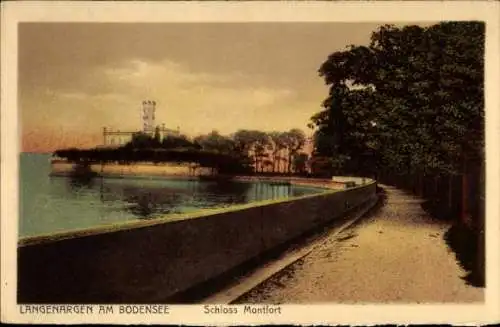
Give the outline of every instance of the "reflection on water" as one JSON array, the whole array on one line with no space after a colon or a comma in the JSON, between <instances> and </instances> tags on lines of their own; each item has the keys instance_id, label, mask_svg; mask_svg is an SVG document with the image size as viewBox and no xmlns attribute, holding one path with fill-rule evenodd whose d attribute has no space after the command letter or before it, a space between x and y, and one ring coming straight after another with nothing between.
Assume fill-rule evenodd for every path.
<instances>
[{"instance_id":1,"label":"reflection on water","mask_svg":"<svg viewBox=\"0 0 500 327\"><path fill-rule=\"evenodd\" d=\"M94 186L95 178L94 178L90 176L72 176L68 178L68 183L67 183L70 188L70 191L77 191L82 188L91 188Z\"/></svg>"},{"instance_id":2,"label":"reflection on water","mask_svg":"<svg viewBox=\"0 0 500 327\"><path fill-rule=\"evenodd\" d=\"M110 179L100 179L100 198L102 202L110 202L123 201L127 210L140 218L153 218L171 213L181 213L206 208L222 207L237 204L241 204L256 201L282 198L307 194L306 190L297 189L287 185L272 185L268 184L225 181L185 181L153 180L135 181L131 179L114 180Z\"/></svg>"},{"instance_id":3,"label":"reflection on water","mask_svg":"<svg viewBox=\"0 0 500 327\"><path fill-rule=\"evenodd\" d=\"M284 185L273 185L266 183L259 183L224 181L174 180L128 178L124 179L93 178L83 175L74 176L70 178L58 177L49 177L50 167L47 156L28 154L23 154L21 158L20 195L20 236L44 234L60 231L92 227L97 225L116 224L125 221L139 219L153 219L173 213L187 213L208 208L223 207L230 205L316 193L321 190L313 188Z\"/></svg>"}]
</instances>

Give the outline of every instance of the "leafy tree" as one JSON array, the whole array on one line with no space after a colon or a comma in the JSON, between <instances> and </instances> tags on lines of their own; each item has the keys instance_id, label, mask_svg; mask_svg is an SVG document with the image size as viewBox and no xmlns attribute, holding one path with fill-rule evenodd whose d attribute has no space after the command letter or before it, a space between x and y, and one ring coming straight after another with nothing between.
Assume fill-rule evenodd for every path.
<instances>
[{"instance_id":1,"label":"leafy tree","mask_svg":"<svg viewBox=\"0 0 500 327\"><path fill-rule=\"evenodd\" d=\"M145 133L141 132L136 132L132 137L131 141L126 144L125 147L130 148L144 149L145 148L153 148L158 146L158 145L153 138L149 135Z\"/></svg>"},{"instance_id":2,"label":"leafy tree","mask_svg":"<svg viewBox=\"0 0 500 327\"><path fill-rule=\"evenodd\" d=\"M414 26L397 27L389 25L383 26L373 33L370 46L350 46L347 50L333 53L320 68L319 73L330 87L329 97L323 103L324 110L311 118L317 129L316 152L336 158L345 156L341 168L355 167L366 170L360 163L364 162L368 152L374 165L383 166L394 172L403 172L407 175L421 175L441 173L462 173L464 158L481 158L484 141L483 61L484 49L484 24L476 22L445 22L425 28ZM376 126L370 127L371 122L376 122Z\"/></svg>"},{"instance_id":3,"label":"leafy tree","mask_svg":"<svg viewBox=\"0 0 500 327\"><path fill-rule=\"evenodd\" d=\"M439 205L438 210L443 211L443 203L447 204L447 214L454 215L460 211L462 221L467 222L469 215L475 215L474 229L482 230L484 215L480 211L485 202L479 195L484 188L484 180L480 178L484 165L484 49L485 25L481 22L444 22L427 27L383 25L372 34L369 46L350 46L346 50L332 53L319 69L319 73L330 87L329 94L323 103L323 110L311 117L311 125L315 126L315 149L311 164L313 171L326 175L334 173L380 174L388 180L406 188L412 188L420 194L429 189L428 181L433 180L432 200ZM447 179L446 192L439 192L441 179ZM461 188L455 195L456 176L459 176ZM479 253L478 258L484 257Z\"/></svg>"},{"instance_id":4,"label":"leafy tree","mask_svg":"<svg viewBox=\"0 0 500 327\"><path fill-rule=\"evenodd\" d=\"M164 137L161 143L161 148L168 149L178 149L182 148L193 149L200 149L200 146L195 143L190 141L187 136L180 134L182 135L168 135Z\"/></svg>"},{"instance_id":5,"label":"leafy tree","mask_svg":"<svg viewBox=\"0 0 500 327\"><path fill-rule=\"evenodd\" d=\"M253 143L252 150L254 158L255 166L255 170L258 171L263 172L264 165L263 163L268 160L269 155L268 150L270 149L271 145L269 137L267 133L259 131L253 131Z\"/></svg>"},{"instance_id":6,"label":"leafy tree","mask_svg":"<svg viewBox=\"0 0 500 327\"><path fill-rule=\"evenodd\" d=\"M159 145L162 141L160 133L160 128L158 125L155 129L154 138L155 143Z\"/></svg>"},{"instance_id":7,"label":"leafy tree","mask_svg":"<svg viewBox=\"0 0 500 327\"><path fill-rule=\"evenodd\" d=\"M253 132L249 130L248 130L243 129L236 132L231 136L235 143L235 150L238 152L245 153L249 151L250 151L254 141Z\"/></svg>"},{"instance_id":8,"label":"leafy tree","mask_svg":"<svg viewBox=\"0 0 500 327\"><path fill-rule=\"evenodd\" d=\"M300 149L302 149L305 144L306 139L305 135L303 131L299 129L292 129L284 134L284 144L287 150L288 157L287 166L287 172L291 174L291 170L293 163L293 157L297 154Z\"/></svg>"},{"instance_id":9,"label":"leafy tree","mask_svg":"<svg viewBox=\"0 0 500 327\"><path fill-rule=\"evenodd\" d=\"M280 167L280 163L283 161L283 157L281 156L281 152L286 149L286 144L287 142L286 137L287 137L286 133L275 131L268 133L270 141L270 146L272 165L272 172L281 171Z\"/></svg>"},{"instance_id":10,"label":"leafy tree","mask_svg":"<svg viewBox=\"0 0 500 327\"><path fill-rule=\"evenodd\" d=\"M265 132L253 130L239 130L231 136L233 140L235 145L235 152L240 153L253 157L254 167L254 171L256 172L260 169L262 172L261 162L267 158L266 150L269 148L270 144L268 135Z\"/></svg>"},{"instance_id":11,"label":"leafy tree","mask_svg":"<svg viewBox=\"0 0 500 327\"><path fill-rule=\"evenodd\" d=\"M302 174L306 173L307 169L308 155L304 153L298 153L294 155L293 160L293 168L295 172Z\"/></svg>"},{"instance_id":12,"label":"leafy tree","mask_svg":"<svg viewBox=\"0 0 500 327\"><path fill-rule=\"evenodd\" d=\"M104 148L82 149L63 149L57 150L54 154L71 162L85 164L95 162L105 163L110 162L132 163L139 162L158 162L196 163L203 167L208 167L213 168L220 173L244 173L248 172L248 164L245 160L238 156L227 154L223 154L207 151L192 149L133 148L124 146L120 148Z\"/></svg>"},{"instance_id":13,"label":"leafy tree","mask_svg":"<svg viewBox=\"0 0 500 327\"><path fill-rule=\"evenodd\" d=\"M315 154L310 160L310 164L312 175L316 176L317 177L325 177L329 178L332 177L332 167L334 166L333 159L332 157L328 156L321 156L317 154Z\"/></svg>"},{"instance_id":14,"label":"leafy tree","mask_svg":"<svg viewBox=\"0 0 500 327\"><path fill-rule=\"evenodd\" d=\"M235 148L234 142L231 138L224 136L220 134L216 131L212 131L212 132L206 135L201 135L195 138L194 142L200 145L203 149L216 152L223 153L233 153Z\"/></svg>"}]
</instances>

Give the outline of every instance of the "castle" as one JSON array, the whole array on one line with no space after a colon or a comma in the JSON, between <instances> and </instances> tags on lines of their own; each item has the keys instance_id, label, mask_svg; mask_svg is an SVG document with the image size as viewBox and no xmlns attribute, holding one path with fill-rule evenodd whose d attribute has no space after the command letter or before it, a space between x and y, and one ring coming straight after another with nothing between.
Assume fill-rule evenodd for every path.
<instances>
[{"instance_id":1,"label":"castle","mask_svg":"<svg viewBox=\"0 0 500 327\"><path fill-rule=\"evenodd\" d=\"M103 147L115 147L124 145L132 140L133 135L139 132L152 136L153 136L156 130L159 130L161 140L162 139L168 136L177 136L180 134L179 127L175 130L166 128L165 124L155 125L155 121L156 101L146 100L142 102L141 117L143 126L142 131L124 131L112 129L108 127L103 127Z\"/></svg>"}]
</instances>

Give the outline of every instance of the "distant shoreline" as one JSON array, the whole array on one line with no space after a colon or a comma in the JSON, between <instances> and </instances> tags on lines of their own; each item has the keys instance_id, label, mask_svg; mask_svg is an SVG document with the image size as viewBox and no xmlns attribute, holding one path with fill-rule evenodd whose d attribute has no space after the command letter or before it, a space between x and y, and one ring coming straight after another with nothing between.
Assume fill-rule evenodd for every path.
<instances>
[{"instance_id":1,"label":"distant shoreline","mask_svg":"<svg viewBox=\"0 0 500 327\"><path fill-rule=\"evenodd\" d=\"M39 154L48 155L52 155L53 152L33 152L27 151L29 152L23 151L19 153L22 154Z\"/></svg>"},{"instance_id":2,"label":"distant shoreline","mask_svg":"<svg viewBox=\"0 0 500 327\"><path fill-rule=\"evenodd\" d=\"M342 189L362 184L362 179L353 177L340 177L336 179L320 178L311 178L292 176L235 175L215 175L210 168L200 167L193 168L187 164L162 164L156 165L152 163L126 164L107 164L102 166L99 164L93 164L89 166L89 173L96 177L113 178L125 178L129 177L140 178L178 179L189 180L208 180L221 181L226 180L256 182L263 182L294 185L300 185L333 189ZM50 176L59 177L71 177L74 173L74 164L68 162L55 160L51 162L51 169ZM369 183L369 178L364 181Z\"/></svg>"}]
</instances>

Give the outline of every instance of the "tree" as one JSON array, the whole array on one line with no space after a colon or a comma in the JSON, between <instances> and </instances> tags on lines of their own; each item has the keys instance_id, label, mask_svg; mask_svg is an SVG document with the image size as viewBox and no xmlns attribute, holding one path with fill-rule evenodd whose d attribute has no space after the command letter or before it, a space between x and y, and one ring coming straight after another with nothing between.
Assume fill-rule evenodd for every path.
<instances>
[{"instance_id":1,"label":"tree","mask_svg":"<svg viewBox=\"0 0 500 327\"><path fill-rule=\"evenodd\" d=\"M284 144L287 150L288 159L287 164L287 173L291 173L293 162L292 163L293 158L297 153L301 149L302 149L305 143L306 139L304 132L302 130L294 128L284 134Z\"/></svg>"},{"instance_id":2,"label":"tree","mask_svg":"<svg viewBox=\"0 0 500 327\"><path fill-rule=\"evenodd\" d=\"M190 141L187 136L181 134L179 135L168 135L164 137L161 143L161 148L166 149L178 149L182 148L187 149L200 149L200 148L197 144Z\"/></svg>"},{"instance_id":3,"label":"tree","mask_svg":"<svg viewBox=\"0 0 500 327\"><path fill-rule=\"evenodd\" d=\"M310 160L310 164L311 170L312 175L319 177L324 177L328 178L332 177L332 166L334 165L332 157L326 156L321 156L317 154L314 154Z\"/></svg>"},{"instance_id":4,"label":"tree","mask_svg":"<svg viewBox=\"0 0 500 327\"><path fill-rule=\"evenodd\" d=\"M293 167L294 171L301 174L305 174L307 170L307 163L309 158L307 154L303 153L298 153L294 155L293 160Z\"/></svg>"},{"instance_id":5,"label":"tree","mask_svg":"<svg viewBox=\"0 0 500 327\"><path fill-rule=\"evenodd\" d=\"M235 148L234 142L231 138L221 135L215 130L210 133L206 135L201 135L195 138L194 142L200 145L203 149L216 152L223 153L233 153Z\"/></svg>"},{"instance_id":6,"label":"tree","mask_svg":"<svg viewBox=\"0 0 500 327\"><path fill-rule=\"evenodd\" d=\"M382 26L372 35L369 47L351 45L347 50L333 53L320 68L319 73L330 87L329 97L323 103L324 110L311 118L318 131L317 152L334 157L345 156L346 160L342 164L342 170L351 167L366 168L359 165L370 151L376 164L395 172L404 172L406 176L442 173L462 173L464 158L481 158L484 144L484 115L483 82L484 24L476 22L445 22L426 28L416 26L407 26L400 28L389 25ZM376 128L368 129L370 122L376 122ZM367 146L368 139L372 141L372 146Z\"/></svg>"},{"instance_id":7,"label":"tree","mask_svg":"<svg viewBox=\"0 0 500 327\"><path fill-rule=\"evenodd\" d=\"M244 130L239 130L232 135L231 137L235 144L235 150L240 153L246 153L246 154L250 151L255 139L253 131L242 129Z\"/></svg>"},{"instance_id":8,"label":"tree","mask_svg":"<svg viewBox=\"0 0 500 327\"><path fill-rule=\"evenodd\" d=\"M272 165L272 172L281 171L280 167L280 163L283 159L281 155L282 150L286 149L286 137L287 137L286 133L275 131L268 133L270 141L270 146Z\"/></svg>"},{"instance_id":9,"label":"tree","mask_svg":"<svg viewBox=\"0 0 500 327\"><path fill-rule=\"evenodd\" d=\"M159 145L162 141L160 133L160 127L158 126L156 126L154 135L154 139L155 143Z\"/></svg>"},{"instance_id":10,"label":"tree","mask_svg":"<svg viewBox=\"0 0 500 327\"><path fill-rule=\"evenodd\" d=\"M54 154L61 158L65 158L70 162L80 163L84 166L94 162L99 162L103 163L108 162L133 163L138 162L153 162L158 163L162 162L195 163L203 167L209 167L222 174L227 173L248 173L248 163L245 158L231 154L225 154L195 149L189 149L139 148L123 147L117 148L70 149L64 149L56 150Z\"/></svg>"},{"instance_id":11,"label":"tree","mask_svg":"<svg viewBox=\"0 0 500 327\"><path fill-rule=\"evenodd\" d=\"M481 22L444 22L427 27L413 26L397 27L385 24L372 34L370 44L366 46L350 46L346 50L332 53L320 67L319 74L330 88L329 93L323 104L323 109L311 118L312 125L316 127L314 156L311 161L313 172L326 175L336 172L347 173L354 172L359 175L379 174L392 183L424 195L429 188L428 181L433 181L431 198L435 206L432 210L440 215L459 216L461 222L468 224L480 235L483 231L484 214L480 211L484 201L480 196L485 180L480 178L484 160L484 59L485 25ZM482 267L483 253L479 250L477 266ZM439 190L440 180L445 180L445 192ZM485 249L481 240L477 249ZM456 195L455 184L460 186ZM484 276L484 270L478 274Z\"/></svg>"},{"instance_id":12,"label":"tree","mask_svg":"<svg viewBox=\"0 0 500 327\"><path fill-rule=\"evenodd\" d=\"M152 148L158 145L155 143L153 138L149 135L145 133L141 132L138 132L133 134L131 141L126 144L125 147L130 148L142 149L147 148Z\"/></svg>"},{"instance_id":13,"label":"tree","mask_svg":"<svg viewBox=\"0 0 500 327\"><path fill-rule=\"evenodd\" d=\"M253 140L254 138L252 149L254 157L255 163L255 170L258 171L263 172L264 166L264 161L268 161L269 154L268 152L271 146L270 140L268 134L264 132L258 131L253 131Z\"/></svg>"},{"instance_id":14,"label":"tree","mask_svg":"<svg viewBox=\"0 0 500 327\"><path fill-rule=\"evenodd\" d=\"M235 150L240 153L253 157L254 171L255 172L259 171L259 167L262 172L262 163L267 157L267 149L269 149L270 144L268 135L264 132L255 130L239 130L231 136L233 140L235 145Z\"/></svg>"}]
</instances>

